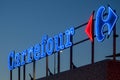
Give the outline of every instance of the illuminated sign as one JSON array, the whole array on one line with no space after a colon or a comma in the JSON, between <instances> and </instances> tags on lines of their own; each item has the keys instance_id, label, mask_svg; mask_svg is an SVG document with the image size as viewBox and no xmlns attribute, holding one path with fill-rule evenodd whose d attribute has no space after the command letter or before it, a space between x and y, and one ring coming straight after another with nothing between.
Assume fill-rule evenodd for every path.
<instances>
[{"instance_id":1,"label":"illuminated sign","mask_svg":"<svg viewBox=\"0 0 120 80\"><path fill-rule=\"evenodd\" d=\"M106 19L105 20L103 14L105 10L105 7L103 6L101 6L98 10L96 14L96 19L94 27L95 25L95 34L98 41L100 42L104 40L105 36L103 33L103 29L105 26L106 24L108 28L108 34L109 36L112 31L118 18L118 17L113 10L109 7L108 8L108 15ZM86 34L87 34L91 41L93 41L92 37L93 39L92 35L93 36L92 34L93 30L92 32L93 22L93 17L94 15L93 14L91 15L85 30Z\"/></svg>"},{"instance_id":2,"label":"illuminated sign","mask_svg":"<svg viewBox=\"0 0 120 80\"><path fill-rule=\"evenodd\" d=\"M92 42L93 40L93 34L92 36L93 28L92 30L93 26L93 19L94 15L93 13L90 17L90 18L86 27L85 31L88 36L89 37Z\"/></svg>"},{"instance_id":3,"label":"illuminated sign","mask_svg":"<svg viewBox=\"0 0 120 80\"><path fill-rule=\"evenodd\" d=\"M67 30L63 33L58 33L60 34L56 35L53 37L48 38L48 36L46 35L42 37L41 43L37 44L33 47L27 48L29 49L22 51L24 52L18 53L13 52L15 51L10 52L8 58L8 66L9 70L11 70L17 67L22 66L29 63L33 62L34 59L35 61L50 55L52 55L53 52L57 52L66 48L70 48L68 47L72 46L73 42L72 44L71 38L74 34L75 30L74 32L74 27L71 27L71 28Z\"/></svg>"},{"instance_id":4,"label":"illuminated sign","mask_svg":"<svg viewBox=\"0 0 120 80\"><path fill-rule=\"evenodd\" d=\"M108 28L108 34L109 36L112 31L117 20L117 16L114 12L109 6L108 9L108 15L106 19L104 19L103 14L105 10L105 8L106 7L102 6L98 9L96 16L96 21L95 25L96 37L98 41L103 41L105 37L105 35L103 33L103 29L106 24Z\"/></svg>"},{"instance_id":5,"label":"illuminated sign","mask_svg":"<svg viewBox=\"0 0 120 80\"><path fill-rule=\"evenodd\" d=\"M71 27L71 28L67 30L63 33L59 33L59 34L49 38L47 35L44 35L42 38L41 43L37 44L34 46L27 49L20 53L16 53L13 51L9 53L8 60L8 66L9 70L12 70L20 66L22 66L29 63L33 62L34 60L37 61L35 60L40 60L40 59L53 54L53 52L58 52L66 48L70 48L68 47L72 46L73 42L71 40L72 37L75 33L74 27ZM87 25L85 29L86 34L87 34L91 41L93 41L93 36L95 36L91 33L93 33L93 28L95 25L95 34L98 41L100 42L104 40L105 36L103 33L103 29L106 24L108 28L108 34L109 36L112 31L114 27L118 17L117 16L113 10L109 7L108 8L108 15L106 19L105 20L103 14L105 10L105 7L103 6L101 6L98 10L96 14L96 19L95 24L94 26L93 20L94 14L91 15Z\"/></svg>"}]
</instances>

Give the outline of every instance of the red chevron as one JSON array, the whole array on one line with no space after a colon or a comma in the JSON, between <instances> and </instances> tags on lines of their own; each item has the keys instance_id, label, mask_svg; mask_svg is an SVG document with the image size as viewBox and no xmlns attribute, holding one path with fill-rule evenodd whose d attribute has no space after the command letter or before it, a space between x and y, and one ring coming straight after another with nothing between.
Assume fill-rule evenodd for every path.
<instances>
[{"instance_id":1,"label":"red chevron","mask_svg":"<svg viewBox=\"0 0 120 80\"><path fill-rule=\"evenodd\" d=\"M93 13L90 17L90 18L87 25L85 29L85 32L90 39L92 43L93 40L93 35L92 34L93 30L92 32L93 22L93 15L94 17Z\"/></svg>"}]
</instances>

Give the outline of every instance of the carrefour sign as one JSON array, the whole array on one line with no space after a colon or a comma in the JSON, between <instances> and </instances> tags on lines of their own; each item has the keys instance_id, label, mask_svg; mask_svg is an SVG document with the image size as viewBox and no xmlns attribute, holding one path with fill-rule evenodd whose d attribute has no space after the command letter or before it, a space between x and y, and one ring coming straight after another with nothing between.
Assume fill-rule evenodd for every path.
<instances>
[{"instance_id":1,"label":"carrefour sign","mask_svg":"<svg viewBox=\"0 0 120 80\"><path fill-rule=\"evenodd\" d=\"M71 38L74 34L74 27L71 27L71 28L67 30L63 33L58 33L60 34L53 36L55 37L49 37L46 35L43 36L41 41L40 43L35 45L35 46L29 48L20 53L16 53L13 51L9 53L8 60L8 64L9 70L11 70L17 67L22 66L29 63L33 62L33 60L38 60L47 56L52 55L53 52L57 52L64 49L69 47L72 46L73 43L71 42ZM63 41L65 40L66 42Z\"/></svg>"},{"instance_id":2,"label":"carrefour sign","mask_svg":"<svg viewBox=\"0 0 120 80\"><path fill-rule=\"evenodd\" d=\"M22 51L23 52L17 53L16 53L13 51L10 52L8 56L8 66L9 70L12 70L16 68L32 62L35 61L40 60L40 59L53 54L54 52L58 52L66 48L72 47L73 43L71 39L74 35L75 34L75 30L74 27L72 27L66 30L66 31L62 33L62 32L57 35L53 36L54 37L49 37L46 35L43 36L40 42L41 43L39 43L34 46ZM112 31L118 18L118 17L114 11L109 7L108 8L108 14L107 18L104 19L103 12L104 14L105 8L104 6L101 6L97 11L95 18L96 18L96 22L95 20L93 24L93 19L94 15L93 14L91 15L87 25L85 29L85 33L87 34L91 41L93 41L93 38L92 31L93 33L92 29L94 24L95 29L95 33L97 41L100 42L104 40L105 39L105 35L103 33L103 29L106 24L108 28L108 34L109 36Z\"/></svg>"}]
</instances>

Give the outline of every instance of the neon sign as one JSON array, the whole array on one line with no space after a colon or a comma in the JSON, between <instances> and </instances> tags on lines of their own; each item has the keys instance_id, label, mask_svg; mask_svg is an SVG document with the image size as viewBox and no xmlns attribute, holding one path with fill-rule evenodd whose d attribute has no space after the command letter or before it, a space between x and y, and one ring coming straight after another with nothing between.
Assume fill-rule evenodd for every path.
<instances>
[{"instance_id":1,"label":"neon sign","mask_svg":"<svg viewBox=\"0 0 120 80\"><path fill-rule=\"evenodd\" d=\"M93 43L93 34L92 36L93 28L92 30L93 26L93 19L94 15L93 13L90 17L90 18L86 27L85 31L88 36Z\"/></svg>"},{"instance_id":2,"label":"neon sign","mask_svg":"<svg viewBox=\"0 0 120 80\"><path fill-rule=\"evenodd\" d=\"M105 7L103 6L101 6L98 10L96 16L95 30L96 28L95 32L96 30L96 37L98 41L103 41L105 37L105 35L103 33L103 29L106 24L108 28L108 34L109 36L112 31L117 20L117 16L114 12L109 6L108 9L108 15L106 19L103 19L103 12L105 11Z\"/></svg>"},{"instance_id":3,"label":"neon sign","mask_svg":"<svg viewBox=\"0 0 120 80\"><path fill-rule=\"evenodd\" d=\"M35 61L50 55L52 55L53 52L57 52L66 48L70 48L68 47L72 46L73 43L71 41L71 36L73 36L75 32L74 29L74 27L71 27L71 28L67 30L63 33L58 33L60 34L56 35L53 37L48 38L48 36L46 35L42 37L41 43L37 44L33 47L27 48L29 49L22 51L24 52L18 53L13 52L15 51L10 52L8 58L8 66L9 70L12 70L16 68L17 67L22 66L29 63L33 62L34 59ZM65 41L63 40L66 39ZM63 35L64 34L66 35Z\"/></svg>"},{"instance_id":4,"label":"neon sign","mask_svg":"<svg viewBox=\"0 0 120 80\"><path fill-rule=\"evenodd\" d=\"M40 59L53 54L53 52L58 52L66 48L70 48L68 47L72 46L73 42L72 43L71 38L75 33L75 31L74 27L71 27L71 28L67 30L63 33L58 33L60 34L53 36L55 37L49 37L46 35L43 36L41 40L41 43L37 44L36 45L25 50L20 53L16 53L13 51L9 53L8 60L8 66L9 70L12 70L20 66L22 66L29 63L33 62L35 59L35 61L40 60ZM105 11L105 7L103 6L101 6L98 10L96 14L95 29L95 34L98 41L100 42L104 40L105 36L103 33L103 29L106 24L108 28L108 34L109 36L112 31L114 27L118 17L113 10L109 7L108 8L108 15L106 19L103 18L103 12ZM86 34L87 34L91 41L93 41L93 36L95 36L91 33L93 33L93 23L94 25L93 20L94 14L92 14L85 29Z\"/></svg>"},{"instance_id":5,"label":"neon sign","mask_svg":"<svg viewBox=\"0 0 120 80\"><path fill-rule=\"evenodd\" d=\"M101 6L98 10L96 14L95 29L95 33L96 37L99 42L103 41L105 39L105 35L103 33L103 29L105 26L106 24L108 28L108 34L109 36L112 31L118 18L118 17L113 10L109 7L108 8L108 15L106 19L105 20L103 14L105 10L105 7L103 6ZM85 30L86 34L87 34L91 41L93 41L92 36L93 36L92 33L93 21L93 17L94 15L93 14L91 15Z\"/></svg>"}]
</instances>

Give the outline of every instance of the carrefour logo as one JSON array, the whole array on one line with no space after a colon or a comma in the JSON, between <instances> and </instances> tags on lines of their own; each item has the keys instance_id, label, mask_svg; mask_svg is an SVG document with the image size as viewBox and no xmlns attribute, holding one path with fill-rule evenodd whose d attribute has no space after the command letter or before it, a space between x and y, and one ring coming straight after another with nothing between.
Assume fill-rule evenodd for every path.
<instances>
[{"instance_id":1,"label":"carrefour logo","mask_svg":"<svg viewBox=\"0 0 120 80\"><path fill-rule=\"evenodd\" d=\"M24 50L20 53L15 53L15 51L11 51L8 56L8 66L9 70L12 70L20 66L22 66L26 64L30 63L34 61L40 60L40 59L53 54L54 52L58 52L66 48L68 48L72 46L73 44L72 39L71 39L74 35L75 34L75 30L74 27L70 27L72 28L66 30L66 31L62 33L62 32L58 34L53 36L54 37L49 37L46 35L43 36L40 43L39 43L34 46ZM107 25L108 33L108 35L110 35L112 31L115 26L116 20L117 22L118 17L114 11L111 7L108 7L108 14L106 18L104 18L105 7L103 6L101 6L97 11L95 18L97 20L93 21L94 15L94 11L92 14L85 29L85 32L88 36L92 42L93 42L94 34L96 37L97 41L100 42L104 40L105 39L105 35L103 33L103 27L104 29L105 25ZM94 31L95 30L95 34L94 33L93 35ZM92 28L96 28L94 29Z\"/></svg>"},{"instance_id":2,"label":"carrefour logo","mask_svg":"<svg viewBox=\"0 0 120 80\"><path fill-rule=\"evenodd\" d=\"M108 36L109 36L115 26L116 20L117 22L118 17L115 12L110 8L112 7L108 7L108 14L106 19L104 19L104 17L105 7L103 6L101 6L98 10L96 14L95 20L96 19L94 24L93 22L94 13L91 15L85 30L86 34L87 34L91 41L93 41L93 36L92 32L93 34L93 29L91 28L95 27L95 33L96 37L99 42L103 41L105 39L105 35L103 33L103 29L105 26L106 24L108 28L107 27L108 31Z\"/></svg>"}]
</instances>

